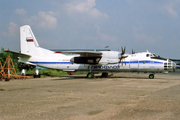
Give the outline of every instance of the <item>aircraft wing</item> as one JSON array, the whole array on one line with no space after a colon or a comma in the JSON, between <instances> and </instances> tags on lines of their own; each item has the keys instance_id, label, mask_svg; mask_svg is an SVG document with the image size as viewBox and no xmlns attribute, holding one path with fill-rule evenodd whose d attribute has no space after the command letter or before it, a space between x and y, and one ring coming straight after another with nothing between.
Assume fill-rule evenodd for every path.
<instances>
[{"instance_id":1,"label":"aircraft wing","mask_svg":"<svg viewBox=\"0 0 180 120\"><path fill-rule=\"evenodd\" d=\"M92 57L97 56L102 56L103 53L99 51L64 51L60 53L65 54L77 54L81 56L84 56L89 57L87 56L91 57L94 56Z\"/></svg>"},{"instance_id":2,"label":"aircraft wing","mask_svg":"<svg viewBox=\"0 0 180 120\"><path fill-rule=\"evenodd\" d=\"M25 54L12 51L8 50L3 51L5 52L9 52L15 55L15 56L22 57L32 57L29 55Z\"/></svg>"}]
</instances>

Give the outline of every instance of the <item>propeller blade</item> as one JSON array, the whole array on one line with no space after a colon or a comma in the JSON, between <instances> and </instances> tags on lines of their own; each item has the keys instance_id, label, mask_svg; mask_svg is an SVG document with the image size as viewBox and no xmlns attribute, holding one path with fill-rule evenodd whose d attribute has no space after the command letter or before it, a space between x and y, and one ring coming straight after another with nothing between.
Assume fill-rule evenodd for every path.
<instances>
[{"instance_id":1,"label":"propeller blade","mask_svg":"<svg viewBox=\"0 0 180 120\"><path fill-rule=\"evenodd\" d=\"M122 58L122 67L123 65L123 59L125 62L125 66L126 64L125 58Z\"/></svg>"},{"instance_id":2,"label":"propeller blade","mask_svg":"<svg viewBox=\"0 0 180 120\"><path fill-rule=\"evenodd\" d=\"M124 48L124 53L125 55L126 46Z\"/></svg>"},{"instance_id":3,"label":"propeller blade","mask_svg":"<svg viewBox=\"0 0 180 120\"><path fill-rule=\"evenodd\" d=\"M125 54L126 47L123 48L122 46L121 49L122 50L121 55L119 59L120 59L119 63L121 63L121 62L124 57L123 55ZM122 61L122 65L123 67L123 63Z\"/></svg>"},{"instance_id":4,"label":"propeller blade","mask_svg":"<svg viewBox=\"0 0 180 120\"><path fill-rule=\"evenodd\" d=\"M121 55L123 55L123 47L121 47L121 52L122 50Z\"/></svg>"},{"instance_id":5,"label":"propeller blade","mask_svg":"<svg viewBox=\"0 0 180 120\"><path fill-rule=\"evenodd\" d=\"M126 47L122 48L124 47L121 47L122 52L121 55L124 55L125 53Z\"/></svg>"},{"instance_id":6,"label":"propeller blade","mask_svg":"<svg viewBox=\"0 0 180 120\"><path fill-rule=\"evenodd\" d=\"M119 63L121 63L121 60L123 59L120 59Z\"/></svg>"},{"instance_id":7,"label":"propeller blade","mask_svg":"<svg viewBox=\"0 0 180 120\"><path fill-rule=\"evenodd\" d=\"M135 50L134 52L132 48L132 54L135 54Z\"/></svg>"}]
</instances>

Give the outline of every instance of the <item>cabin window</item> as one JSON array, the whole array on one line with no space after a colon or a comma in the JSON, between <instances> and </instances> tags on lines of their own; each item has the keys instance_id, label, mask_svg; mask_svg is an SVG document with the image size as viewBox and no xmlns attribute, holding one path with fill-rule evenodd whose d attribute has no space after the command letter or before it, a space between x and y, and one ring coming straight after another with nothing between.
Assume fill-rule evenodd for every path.
<instances>
[{"instance_id":1,"label":"cabin window","mask_svg":"<svg viewBox=\"0 0 180 120\"><path fill-rule=\"evenodd\" d=\"M171 67L171 63L168 63L168 67Z\"/></svg>"},{"instance_id":2,"label":"cabin window","mask_svg":"<svg viewBox=\"0 0 180 120\"><path fill-rule=\"evenodd\" d=\"M146 57L149 57L149 54L146 54Z\"/></svg>"},{"instance_id":3,"label":"cabin window","mask_svg":"<svg viewBox=\"0 0 180 120\"><path fill-rule=\"evenodd\" d=\"M164 63L164 70L167 70L167 63Z\"/></svg>"}]
</instances>

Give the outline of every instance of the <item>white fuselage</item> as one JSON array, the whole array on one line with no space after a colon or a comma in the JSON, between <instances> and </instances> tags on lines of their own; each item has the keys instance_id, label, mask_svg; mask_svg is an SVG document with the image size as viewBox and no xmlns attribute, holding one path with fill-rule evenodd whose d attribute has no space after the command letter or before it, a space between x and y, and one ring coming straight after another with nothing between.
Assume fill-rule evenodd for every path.
<instances>
[{"instance_id":1,"label":"white fuselage","mask_svg":"<svg viewBox=\"0 0 180 120\"><path fill-rule=\"evenodd\" d=\"M115 51L102 51L102 57L98 64L78 64L70 62L71 59L75 57L77 57L80 55L67 55L59 53L49 52L49 55L48 53L40 56L32 56L28 61L28 63L34 64L45 68L55 69L65 71L84 72L151 72L155 73L156 72L160 72L172 70L173 64L173 62L166 60L154 59L150 58L154 55L152 53L146 52L139 53L127 55L127 57L121 60L121 63L119 63L119 52ZM21 57L19 61L21 62L25 61Z\"/></svg>"},{"instance_id":2,"label":"white fuselage","mask_svg":"<svg viewBox=\"0 0 180 120\"><path fill-rule=\"evenodd\" d=\"M24 63L37 65L46 68L55 69L64 71L87 72L91 72L89 73L96 72L154 72L152 73L159 72L168 71L173 69L173 67L174 63L170 61L165 59L161 59L153 54L147 51L148 52L137 53L135 54L125 55L125 49L122 49L122 53L117 51L88 51L84 52L80 51L64 52L65 53L51 51L47 49L41 48L38 43L29 25L25 25L20 27L20 43L21 51L19 59L19 62L24 62Z\"/></svg>"}]
</instances>

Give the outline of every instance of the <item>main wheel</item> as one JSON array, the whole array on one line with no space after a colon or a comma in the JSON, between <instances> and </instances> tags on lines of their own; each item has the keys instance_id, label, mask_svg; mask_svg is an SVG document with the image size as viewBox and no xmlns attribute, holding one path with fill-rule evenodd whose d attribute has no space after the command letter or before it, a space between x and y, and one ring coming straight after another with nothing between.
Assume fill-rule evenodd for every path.
<instances>
[{"instance_id":1,"label":"main wheel","mask_svg":"<svg viewBox=\"0 0 180 120\"><path fill-rule=\"evenodd\" d=\"M104 73L106 72L102 73L101 77L102 76L103 77L108 77L108 73Z\"/></svg>"},{"instance_id":2,"label":"main wheel","mask_svg":"<svg viewBox=\"0 0 180 120\"><path fill-rule=\"evenodd\" d=\"M34 78L40 78L40 74L38 75L34 75Z\"/></svg>"},{"instance_id":3,"label":"main wheel","mask_svg":"<svg viewBox=\"0 0 180 120\"><path fill-rule=\"evenodd\" d=\"M154 74L150 74L149 77L150 79L154 79Z\"/></svg>"},{"instance_id":4,"label":"main wheel","mask_svg":"<svg viewBox=\"0 0 180 120\"><path fill-rule=\"evenodd\" d=\"M94 74L92 73L88 73L87 76L87 78L94 78Z\"/></svg>"}]
</instances>

